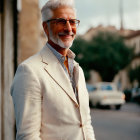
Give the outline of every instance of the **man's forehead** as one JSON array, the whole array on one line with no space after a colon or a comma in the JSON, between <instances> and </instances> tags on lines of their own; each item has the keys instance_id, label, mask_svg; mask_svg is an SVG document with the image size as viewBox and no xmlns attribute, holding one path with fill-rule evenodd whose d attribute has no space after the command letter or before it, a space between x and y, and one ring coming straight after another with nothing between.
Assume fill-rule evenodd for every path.
<instances>
[{"instance_id":1,"label":"man's forehead","mask_svg":"<svg viewBox=\"0 0 140 140\"><path fill-rule=\"evenodd\" d=\"M77 17L76 16L76 14L74 9L70 7L62 6L61 7L54 9L53 10L53 18L56 17L54 18L58 17L56 18L61 17L62 17L65 16L63 17L67 16L71 18Z\"/></svg>"}]
</instances>

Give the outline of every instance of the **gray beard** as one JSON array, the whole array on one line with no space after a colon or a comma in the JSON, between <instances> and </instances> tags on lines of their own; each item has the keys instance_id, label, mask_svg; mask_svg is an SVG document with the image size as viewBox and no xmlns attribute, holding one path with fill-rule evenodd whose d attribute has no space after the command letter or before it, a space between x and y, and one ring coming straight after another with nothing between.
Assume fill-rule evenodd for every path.
<instances>
[{"instance_id":1,"label":"gray beard","mask_svg":"<svg viewBox=\"0 0 140 140\"><path fill-rule=\"evenodd\" d=\"M60 38L59 40L59 36L56 37L53 35L51 30L49 30L49 32L50 40L54 42L54 43L58 45L62 48L68 49L72 46L73 42L72 40L71 43L70 43L66 46L61 40Z\"/></svg>"}]
</instances>

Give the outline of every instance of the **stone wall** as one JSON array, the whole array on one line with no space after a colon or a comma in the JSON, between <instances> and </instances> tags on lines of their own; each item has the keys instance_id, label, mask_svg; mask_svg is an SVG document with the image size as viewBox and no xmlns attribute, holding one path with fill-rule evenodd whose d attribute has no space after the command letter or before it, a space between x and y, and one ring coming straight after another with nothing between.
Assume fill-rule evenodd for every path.
<instances>
[{"instance_id":1,"label":"stone wall","mask_svg":"<svg viewBox=\"0 0 140 140\"><path fill-rule=\"evenodd\" d=\"M2 60L2 54L1 56L2 52L1 53L2 45L2 25L1 27L2 23L2 13L0 13L0 131L1 133L2 131L2 127L1 129L2 123L2 119L1 121L2 117L2 103L1 105L2 101L2 80L1 82L2 77L1 76L2 72L2 68L1 64ZM2 139L1 134L0 132L0 135L0 140Z\"/></svg>"},{"instance_id":2,"label":"stone wall","mask_svg":"<svg viewBox=\"0 0 140 140\"><path fill-rule=\"evenodd\" d=\"M10 89L11 85L14 75L14 68L16 56L15 52L18 52L17 57L18 55L18 63L20 63L24 60L30 56L34 54L43 47L46 41L41 24L41 18L38 0L22 0L21 3L21 11L19 11L18 18L18 38L16 38L18 41L18 47L17 49L14 45L15 36L14 35L15 32L14 27L14 8L17 1L15 0L2 0L3 4L2 2L3 9L0 13L0 133L0 140L15 140L15 124L14 109L11 95L10 94Z\"/></svg>"},{"instance_id":3,"label":"stone wall","mask_svg":"<svg viewBox=\"0 0 140 140\"><path fill-rule=\"evenodd\" d=\"M0 36L1 40L0 45L0 53L1 59L0 76L1 80L0 84L1 88L0 87L1 92L0 97L0 109L1 107L0 116L0 126L1 130L0 137L1 140L14 140L15 138L15 129L14 112L13 107L12 98L10 94L10 89L13 78L14 63L13 59L14 43L14 39L13 18L13 6L14 0L3 0L3 9L1 12L0 21L1 25L1 32Z\"/></svg>"},{"instance_id":4,"label":"stone wall","mask_svg":"<svg viewBox=\"0 0 140 140\"><path fill-rule=\"evenodd\" d=\"M20 12L19 13L19 28L18 41L19 39L18 46L18 62L20 63L24 60L28 58L30 56L34 54L38 51L43 47L42 40L40 39L41 37L40 20L40 16L39 1L37 0L22 0L21 5L22 3L22 8Z\"/></svg>"}]
</instances>

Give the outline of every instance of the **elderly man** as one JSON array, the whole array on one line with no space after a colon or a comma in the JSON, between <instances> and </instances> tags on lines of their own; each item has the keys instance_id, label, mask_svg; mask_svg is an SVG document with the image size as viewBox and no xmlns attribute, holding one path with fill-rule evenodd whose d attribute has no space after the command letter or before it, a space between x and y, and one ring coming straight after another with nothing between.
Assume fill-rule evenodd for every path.
<instances>
[{"instance_id":1,"label":"elderly man","mask_svg":"<svg viewBox=\"0 0 140 140\"><path fill-rule=\"evenodd\" d=\"M49 0L44 6L41 11L42 15L43 23L43 27L46 34L48 38L48 42L42 50L19 65L12 85L11 92L13 99L15 110L16 123L17 129L16 140L95 140L93 129L91 125L91 121L89 105L88 94L82 69L79 66L74 60L75 54L68 48L70 48L75 37L77 27L80 21L76 19L76 15L73 2L72 0Z\"/></svg>"}]
</instances>

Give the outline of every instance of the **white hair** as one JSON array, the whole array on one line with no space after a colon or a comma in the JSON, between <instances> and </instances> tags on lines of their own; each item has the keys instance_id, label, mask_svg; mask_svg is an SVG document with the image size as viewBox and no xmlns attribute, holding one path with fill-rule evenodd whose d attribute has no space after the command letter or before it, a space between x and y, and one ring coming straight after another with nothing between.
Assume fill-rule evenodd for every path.
<instances>
[{"instance_id":1,"label":"white hair","mask_svg":"<svg viewBox=\"0 0 140 140\"><path fill-rule=\"evenodd\" d=\"M43 22L48 20L52 18L53 14L53 9L59 8L59 7L63 6L67 6L72 8L75 12L76 14L76 11L74 7L74 0L50 0L47 2L46 3L41 10L42 18L42 20Z\"/></svg>"}]
</instances>

